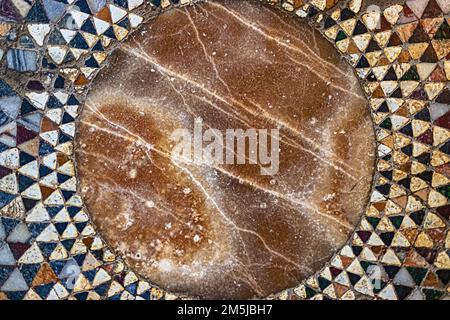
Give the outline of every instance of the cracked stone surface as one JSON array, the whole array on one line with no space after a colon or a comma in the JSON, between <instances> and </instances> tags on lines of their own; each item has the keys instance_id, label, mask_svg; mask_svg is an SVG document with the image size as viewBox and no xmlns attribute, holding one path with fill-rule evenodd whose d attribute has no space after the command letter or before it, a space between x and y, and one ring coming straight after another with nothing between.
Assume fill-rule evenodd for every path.
<instances>
[{"instance_id":1,"label":"cracked stone surface","mask_svg":"<svg viewBox=\"0 0 450 320\"><path fill-rule=\"evenodd\" d=\"M142 27L110 58L109 65L98 76L89 95L80 120L76 148L80 181L85 202L98 229L111 247L121 254L136 272L153 283L171 292L206 298L242 298L263 297L295 285L321 267L345 243L367 204L374 163L374 136L367 104L350 66L339 58L333 47L307 25L274 9L249 1L229 1L209 2L167 12ZM192 131L196 117L202 117L204 127L217 129L280 128L280 170L275 176L263 176L256 165L198 165L181 163L171 158L172 143L170 136L174 129L186 128Z\"/></svg>"}]
</instances>

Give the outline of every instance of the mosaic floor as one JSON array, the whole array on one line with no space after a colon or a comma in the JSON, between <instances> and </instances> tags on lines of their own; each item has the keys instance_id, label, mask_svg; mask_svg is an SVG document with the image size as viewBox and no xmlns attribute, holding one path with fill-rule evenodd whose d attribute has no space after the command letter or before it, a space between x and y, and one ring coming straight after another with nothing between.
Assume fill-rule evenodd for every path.
<instances>
[{"instance_id":1,"label":"mosaic floor","mask_svg":"<svg viewBox=\"0 0 450 320\"><path fill-rule=\"evenodd\" d=\"M90 299L145 300L189 298L340 299L433 300L450 298L450 162L450 0L376 0L213 0L203 1L179 0L0 0L0 300ZM182 127L193 133L200 117L204 128L278 128L280 133L280 165L277 174L261 175L259 166L245 164L212 166L179 163L171 159L171 132Z\"/></svg>"}]
</instances>

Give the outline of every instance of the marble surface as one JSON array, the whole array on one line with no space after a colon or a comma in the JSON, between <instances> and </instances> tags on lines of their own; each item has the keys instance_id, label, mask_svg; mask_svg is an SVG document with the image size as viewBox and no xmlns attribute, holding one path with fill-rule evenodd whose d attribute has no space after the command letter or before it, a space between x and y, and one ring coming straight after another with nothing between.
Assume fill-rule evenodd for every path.
<instances>
[{"instance_id":1,"label":"marble surface","mask_svg":"<svg viewBox=\"0 0 450 320\"><path fill-rule=\"evenodd\" d=\"M151 282L173 292L208 298L240 298L263 297L295 285L318 269L344 244L367 204L374 163L374 136L367 104L350 66L340 59L334 48L309 26L277 11L251 2L217 1L167 12L145 25L128 39L110 59L109 64L98 76L89 95L80 120L76 147L78 172L84 199L98 229L112 247L124 256L133 269ZM204 126L224 130L228 128L279 128L281 133L280 171L274 176L261 176L257 166L244 165L204 166L179 164L169 156L173 145L169 138L172 131L178 128L192 129L195 117L204 118Z\"/></svg>"}]
</instances>

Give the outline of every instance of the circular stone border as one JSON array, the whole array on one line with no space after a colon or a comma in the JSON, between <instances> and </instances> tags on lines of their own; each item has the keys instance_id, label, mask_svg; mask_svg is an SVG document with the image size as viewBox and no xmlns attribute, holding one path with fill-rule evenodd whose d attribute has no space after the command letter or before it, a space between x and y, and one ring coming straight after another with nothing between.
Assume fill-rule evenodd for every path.
<instances>
[{"instance_id":1,"label":"circular stone border","mask_svg":"<svg viewBox=\"0 0 450 320\"><path fill-rule=\"evenodd\" d=\"M267 1L307 20L328 39L354 68L369 101L377 139L377 164L370 200L365 213L349 241L323 269L295 288L286 290L272 297L282 299L441 299L449 296L450 248L449 219L449 143L450 64L449 5L444 1L413 0L404 5L394 5L381 10L371 7L362 12L361 0L339 1L314 0L304 5L301 0ZM24 19L23 27L17 29L15 38L5 32L7 51L1 65L3 75L0 85L0 98L4 100L2 108L7 120L3 124L0 163L3 171L0 186L0 231L14 257L4 269L8 271L0 281L0 299L67 299L168 299L176 297L141 280L107 247L92 225L77 191L73 145L77 117L90 84L113 49L143 22L174 6L190 4L191 1L153 1L144 4L142 0L117 0L100 7L101 1L91 1L91 8L84 0L54 8L50 17L40 0L33 4ZM50 284L52 289L43 292L34 288ZM19 237L21 249L16 244Z\"/></svg>"}]
</instances>

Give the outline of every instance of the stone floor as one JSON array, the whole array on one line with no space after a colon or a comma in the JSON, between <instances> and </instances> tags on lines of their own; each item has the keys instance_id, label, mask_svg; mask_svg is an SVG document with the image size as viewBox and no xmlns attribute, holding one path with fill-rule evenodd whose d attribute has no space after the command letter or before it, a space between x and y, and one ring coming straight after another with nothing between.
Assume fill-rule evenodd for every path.
<instances>
[{"instance_id":1,"label":"stone floor","mask_svg":"<svg viewBox=\"0 0 450 320\"><path fill-rule=\"evenodd\" d=\"M195 1L120 1L78 0L74 2L2 0L0 18L0 299L173 299L179 297L224 298L331 299L446 299L450 291L449 175L450 99L450 4L445 0L375 1L284 0L280 1ZM262 174L269 164L250 160L256 155L248 151L238 164L188 162L174 156L171 134L181 128L194 137L201 118L201 133L213 128L220 137L228 129L257 130L259 139L267 128L272 147L275 131L279 136L279 165L271 175ZM238 145L226 146L234 161Z\"/></svg>"},{"instance_id":2,"label":"stone floor","mask_svg":"<svg viewBox=\"0 0 450 320\"><path fill-rule=\"evenodd\" d=\"M87 207L107 242L119 250L137 273L171 291L211 297L263 297L293 286L320 268L345 242L358 221L368 200L374 165L375 140L366 100L350 67L321 35L306 24L280 11L253 3L213 2L167 12L144 26L110 57L110 65L101 72L88 96L80 121L77 147L79 176ZM280 169L275 175L261 175L259 165L184 165L171 161L171 133L178 128L188 128L192 133L195 118L203 118L203 127L225 131L229 128L280 128Z\"/></svg>"}]
</instances>

